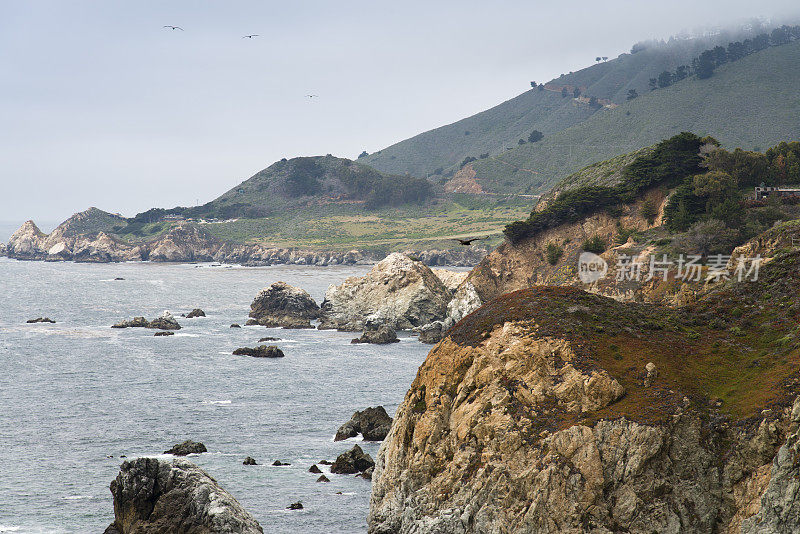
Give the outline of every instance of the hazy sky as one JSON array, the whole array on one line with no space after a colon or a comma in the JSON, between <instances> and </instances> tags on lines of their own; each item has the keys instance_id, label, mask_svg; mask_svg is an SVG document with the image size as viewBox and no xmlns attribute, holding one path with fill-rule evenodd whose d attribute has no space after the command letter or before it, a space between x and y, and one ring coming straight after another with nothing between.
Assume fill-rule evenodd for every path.
<instances>
[{"instance_id":1,"label":"hazy sky","mask_svg":"<svg viewBox=\"0 0 800 534\"><path fill-rule=\"evenodd\" d=\"M191 205L208 201L281 157L330 153L351 158L493 106L526 90L530 80L543 81L592 64L596 55L615 57L640 39L659 38L709 25L728 25L750 17L778 18L798 13L797 0L657 1L554 2L470 1L224 1L0 0L0 220L57 221L92 205L129 216L153 206ZM179 25L186 31L164 30L163 25ZM244 34L261 34L254 39L242 39Z\"/></svg>"}]
</instances>

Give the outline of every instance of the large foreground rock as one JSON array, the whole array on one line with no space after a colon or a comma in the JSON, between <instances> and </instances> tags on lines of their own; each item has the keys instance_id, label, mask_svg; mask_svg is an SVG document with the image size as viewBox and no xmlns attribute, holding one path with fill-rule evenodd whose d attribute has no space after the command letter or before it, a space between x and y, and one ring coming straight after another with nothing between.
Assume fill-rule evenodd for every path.
<instances>
[{"instance_id":1,"label":"large foreground rock","mask_svg":"<svg viewBox=\"0 0 800 534\"><path fill-rule=\"evenodd\" d=\"M263 530L256 520L225 490L212 478L200 468L185 459L162 460L154 458L141 458L121 464L120 472L110 487L113 496L115 521L106 529L106 534L262 534Z\"/></svg>"},{"instance_id":2,"label":"large foreground rock","mask_svg":"<svg viewBox=\"0 0 800 534\"><path fill-rule=\"evenodd\" d=\"M300 328L311 328L310 320L315 319L319 316L319 307L312 297L304 290L279 281L262 290L256 297L251 305L250 315L258 324L269 327Z\"/></svg>"},{"instance_id":3,"label":"large foreground rock","mask_svg":"<svg viewBox=\"0 0 800 534\"><path fill-rule=\"evenodd\" d=\"M393 253L380 262L365 276L347 278L343 284L329 287L322 305L319 328L325 328L352 331L363 330L368 321L387 325L397 330L406 330L444 318L451 293L429 267L400 253Z\"/></svg>"},{"instance_id":4,"label":"large foreground rock","mask_svg":"<svg viewBox=\"0 0 800 534\"><path fill-rule=\"evenodd\" d=\"M430 353L420 368L376 457L368 526L372 534L579 533L800 533L800 381L797 377L800 348L778 350L770 341L796 332L795 312L779 304L800 299L800 252L791 252L764 265L757 284L731 283L709 293L690 306L676 310L650 305L624 303L569 288L538 287L503 295L462 319ZM732 324L749 328L746 338L726 329Z\"/></svg>"},{"instance_id":5,"label":"large foreground rock","mask_svg":"<svg viewBox=\"0 0 800 534\"><path fill-rule=\"evenodd\" d=\"M380 441L384 439L388 433L392 423L392 418L388 415L383 406L370 407L362 411L356 411L348 422L341 426L337 432L334 441L341 441L362 434L364 440L369 441Z\"/></svg>"}]
</instances>

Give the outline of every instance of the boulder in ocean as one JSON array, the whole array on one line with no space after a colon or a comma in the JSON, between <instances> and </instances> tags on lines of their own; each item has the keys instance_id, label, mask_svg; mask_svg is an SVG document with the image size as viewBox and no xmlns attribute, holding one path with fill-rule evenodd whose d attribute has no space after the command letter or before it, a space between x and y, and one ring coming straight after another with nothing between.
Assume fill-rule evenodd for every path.
<instances>
[{"instance_id":1,"label":"boulder in ocean","mask_svg":"<svg viewBox=\"0 0 800 534\"><path fill-rule=\"evenodd\" d=\"M205 312L201 309L197 308L195 308L186 315L186 318L189 318L204 317L206 316Z\"/></svg>"},{"instance_id":2,"label":"boulder in ocean","mask_svg":"<svg viewBox=\"0 0 800 534\"><path fill-rule=\"evenodd\" d=\"M376 321L398 330L407 330L445 318L447 304L451 298L451 293L429 267L400 253L393 253L377 264L364 277L348 277L340 286L332 286L327 290L324 302L321 307L319 328L352 331L364 330L368 320Z\"/></svg>"},{"instance_id":3,"label":"boulder in ocean","mask_svg":"<svg viewBox=\"0 0 800 534\"><path fill-rule=\"evenodd\" d=\"M164 451L164 454L171 454L177 456L185 456L189 454L202 453L208 452L204 444L190 440L187 440L182 443L174 445L171 449Z\"/></svg>"},{"instance_id":4,"label":"boulder in ocean","mask_svg":"<svg viewBox=\"0 0 800 534\"><path fill-rule=\"evenodd\" d=\"M323 474L316 480L316 482L321 483L325 483L330 482L330 479Z\"/></svg>"},{"instance_id":5,"label":"boulder in ocean","mask_svg":"<svg viewBox=\"0 0 800 534\"><path fill-rule=\"evenodd\" d=\"M159 331L154 334L154 337L173 336L174 334L174 332L170 331Z\"/></svg>"},{"instance_id":6,"label":"boulder in ocean","mask_svg":"<svg viewBox=\"0 0 800 534\"><path fill-rule=\"evenodd\" d=\"M234 323L230 325L230 328L241 328L240 324Z\"/></svg>"},{"instance_id":7,"label":"boulder in ocean","mask_svg":"<svg viewBox=\"0 0 800 534\"><path fill-rule=\"evenodd\" d=\"M303 509L303 507L302 502L298 501L289 505L287 508L289 510L299 510Z\"/></svg>"},{"instance_id":8,"label":"boulder in ocean","mask_svg":"<svg viewBox=\"0 0 800 534\"><path fill-rule=\"evenodd\" d=\"M365 441L381 441L386 437L391 427L392 419L381 405L376 407L370 407L362 411L356 411L348 422L343 425L338 429L334 441L341 441L362 434Z\"/></svg>"},{"instance_id":9,"label":"boulder in ocean","mask_svg":"<svg viewBox=\"0 0 800 534\"><path fill-rule=\"evenodd\" d=\"M148 323L147 328L163 330L177 330L182 329L180 325L175 319L169 311L165 311L160 317L153 320Z\"/></svg>"},{"instance_id":10,"label":"boulder in ocean","mask_svg":"<svg viewBox=\"0 0 800 534\"><path fill-rule=\"evenodd\" d=\"M148 327L149 323L144 317L138 316L140 317L135 317L131 320L125 320L115 324L110 328L132 328L139 327L143 328Z\"/></svg>"},{"instance_id":11,"label":"boulder in ocean","mask_svg":"<svg viewBox=\"0 0 800 534\"><path fill-rule=\"evenodd\" d=\"M249 465L247 466L257 465L256 460L253 458L249 456L248 457L247 456L243 462L243 465Z\"/></svg>"},{"instance_id":12,"label":"boulder in ocean","mask_svg":"<svg viewBox=\"0 0 800 534\"><path fill-rule=\"evenodd\" d=\"M371 467L374 467L375 463L369 454L365 453L357 444L351 450L339 455L331 467L331 473L338 474L353 474L365 471Z\"/></svg>"},{"instance_id":13,"label":"boulder in ocean","mask_svg":"<svg viewBox=\"0 0 800 534\"><path fill-rule=\"evenodd\" d=\"M313 464L309 469L308 471L311 473L316 474L321 474L322 472L316 464Z\"/></svg>"},{"instance_id":14,"label":"boulder in ocean","mask_svg":"<svg viewBox=\"0 0 800 534\"><path fill-rule=\"evenodd\" d=\"M25 322L31 324L36 323L50 323L54 324L56 321L53 320L48 317L37 317L39 318L31 319L30 319Z\"/></svg>"},{"instance_id":15,"label":"boulder in ocean","mask_svg":"<svg viewBox=\"0 0 800 534\"><path fill-rule=\"evenodd\" d=\"M174 459L141 458L122 463L119 474L110 486L114 504L114 522L105 530L106 534L210 533L263 534L263 530L256 520L239 504L237 500L203 470L185 459Z\"/></svg>"},{"instance_id":16,"label":"boulder in ocean","mask_svg":"<svg viewBox=\"0 0 800 534\"><path fill-rule=\"evenodd\" d=\"M379 344L389 344L399 342L396 332L390 325L382 325L375 328L367 328L359 338L354 338L351 343L356 344L360 343Z\"/></svg>"},{"instance_id":17,"label":"boulder in ocean","mask_svg":"<svg viewBox=\"0 0 800 534\"><path fill-rule=\"evenodd\" d=\"M269 327L298 328L312 328L310 321L317 318L319 314L319 307L312 297L304 290L279 281L262 290L256 297L251 305L250 317L258 324Z\"/></svg>"},{"instance_id":18,"label":"boulder in ocean","mask_svg":"<svg viewBox=\"0 0 800 534\"><path fill-rule=\"evenodd\" d=\"M244 347L235 349L233 352L234 355L243 355L261 358L279 358L284 357L284 353L276 346L272 345L269 346L265 345L260 345L260 346L253 348Z\"/></svg>"}]
</instances>

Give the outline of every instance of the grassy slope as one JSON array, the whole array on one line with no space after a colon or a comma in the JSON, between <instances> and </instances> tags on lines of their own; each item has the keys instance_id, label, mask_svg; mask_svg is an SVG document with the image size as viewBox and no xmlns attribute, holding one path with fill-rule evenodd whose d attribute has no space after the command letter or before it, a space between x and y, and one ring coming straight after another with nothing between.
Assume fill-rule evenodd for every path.
<instances>
[{"instance_id":1,"label":"grassy slope","mask_svg":"<svg viewBox=\"0 0 800 534\"><path fill-rule=\"evenodd\" d=\"M424 176L441 167L450 172L467 156L477 157L480 153L501 154L508 147L515 147L519 138L526 138L533 129L537 129L549 136L582 122L592 116L593 112L588 106L575 104L571 98L562 98L558 92L530 90L497 106L449 125L440 127L395 144L359 160L385 172ZM648 80L664 70L674 70L677 66L688 63L703 50L721 42L726 43L738 37L731 35L722 35L711 38L679 41L653 46L635 54L623 54L616 58L555 79L551 83L586 87L586 94L623 103L628 90L634 87L641 95L647 91Z\"/></svg>"},{"instance_id":2,"label":"grassy slope","mask_svg":"<svg viewBox=\"0 0 800 534\"><path fill-rule=\"evenodd\" d=\"M491 239L480 243L491 247L502 242L501 231L505 224L527 216L530 208L527 202L499 199L484 200L464 195L453 195L422 206L404 206L368 212L356 206L340 206L334 211L322 206L309 209L288 211L280 216L260 219L241 219L231 222L204 225L210 233L225 240L243 243L259 243L273 246L318 249L373 249L400 250L406 248L453 248L459 245L450 238L483 235L492 235Z\"/></svg>"},{"instance_id":3,"label":"grassy slope","mask_svg":"<svg viewBox=\"0 0 800 534\"><path fill-rule=\"evenodd\" d=\"M598 366L609 371L626 388L626 397L592 416L596 418L614 418L623 416L636 421L653 422L668 418L685 394L701 406L716 399L721 402L721 410L738 420L760 415L761 409L791 400L788 387L797 387L796 378L800 365L800 341L797 330L800 308L797 304L800 254L796 250L777 257L763 267L758 282L733 282L712 291L690 306L672 310L653 305L622 303L572 288L540 286L503 295L462 320L449 334L458 344L475 346L483 340L483 335L508 321L528 321L528 327L535 335L570 339L578 351L578 366L590 369ZM652 388L642 387L642 371L650 360L656 365L660 375ZM563 420L562 425L576 422Z\"/></svg>"},{"instance_id":4,"label":"grassy slope","mask_svg":"<svg viewBox=\"0 0 800 534\"><path fill-rule=\"evenodd\" d=\"M502 154L501 158L507 165L489 160L479 160L473 164L478 180L486 179L492 182L516 182L520 192L536 193L546 191L565 176L599 159L607 159L638 148L648 146L682 131L713 135L727 148L739 147L764 149L783 140L794 140L800 137L800 98L796 90L800 75L800 41L790 44L765 50L719 68L711 78L706 80L687 79L670 87L645 94L614 109L602 110L585 122L533 144L524 145ZM515 166L530 169L536 172L514 171Z\"/></svg>"}]
</instances>

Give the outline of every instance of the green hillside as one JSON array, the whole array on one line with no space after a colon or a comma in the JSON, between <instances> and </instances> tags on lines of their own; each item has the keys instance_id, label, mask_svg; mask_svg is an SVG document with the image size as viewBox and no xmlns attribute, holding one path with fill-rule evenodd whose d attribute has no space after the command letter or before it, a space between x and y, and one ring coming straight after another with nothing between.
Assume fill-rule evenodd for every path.
<instances>
[{"instance_id":1,"label":"green hillside","mask_svg":"<svg viewBox=\"0 0 800 534\"><path fill-rule=\"evenodd\" d=\"M533 89L490 109L448 125L428 131L364 157L360 161L388 173L409 173L415 176L433 175L440 167L445 175L456 171L465 157L488 153L493 156L501 155L509 148L516 147L519 139L526 139L533 129L544 132L545 138L584 121L593 116L595 110L585 104L574 101L571 97L563 98L560 92L560 86L581 87L584 94L619 104L625 102L628 89L635 89L640 94L647 93L649 80L665 70L674 70L680 65L688 64L703 50L718 44L745 37L741 31L704 38L673 40L667 43L650 43L637 53L625 53L618 57L560 77L550 82L549 89ZM621 152L633 147L625 146Z\"/></svg>"},{"instance_id":2,"label":"green hillside","mask_svg":"<svg viewBox=\"0 0 800 534\"><path fill-rule=\"evenodd\" d=\"M115 221L112 230L118 237L131 241L150 240L168 231L182 220L200 222L211 235L232 243L257 243L273 246L327 250L352 248L389 250L447 248L460 247L453 237L492 236L483 245L495 245L501 243L503 226L526 215L529 210L529 198L447 193L424 178L385 174L360 163L329 155L280 160L208 203L196 207L154 208L126 221Z\"/></svg>"},{"instance_id":3,"label":"green hillside","mask_svg":"<svg viewBox=\"0 0 800 534\"><path fill-rule=\"evenodd\" d=\"M669 87L646 93L613 109L603 109L584 122L547 137L538 143L519 146L493 158L476 161L470 164L476 173L475 179L482 184L508 184L521 193L538 193L547 191L561 179L589 164L648 146L682 131L692 131L701 135L712 135L727 148L764 149L781 141L800 139L800 94L796 91L800 77L800 41L786 45L770 48L718 68L710 79L687 78Z\"/></svg>"}]
</instances>

